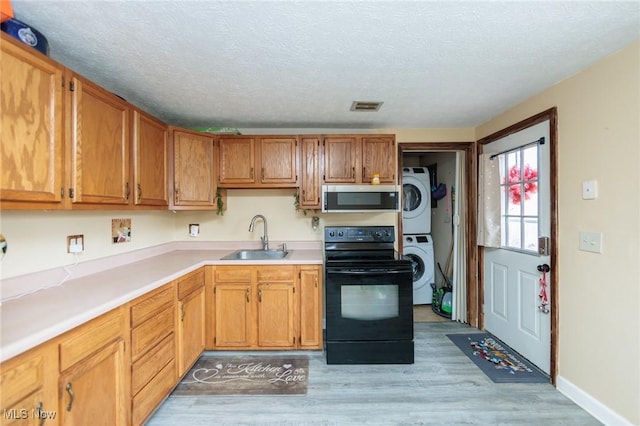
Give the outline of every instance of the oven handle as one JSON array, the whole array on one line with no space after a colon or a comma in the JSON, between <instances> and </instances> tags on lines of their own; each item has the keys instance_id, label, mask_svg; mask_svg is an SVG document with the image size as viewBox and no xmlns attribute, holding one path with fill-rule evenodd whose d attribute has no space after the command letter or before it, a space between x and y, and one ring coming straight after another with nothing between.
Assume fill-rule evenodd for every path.
<instances>
[{"instance_id":1,"label":"oven handle","mask_svg":"<svg viewBox=\"0 0 640 426\"><path fill-rule=\"evenodd\" d=\"M327 269L327 274L338 274L361 275L371 275L390 274L394 274L411 273L411 271L405 270L397 270L391 269L387 270L365 271L356 271L345 269L336 269L338 270L331 269Z\"/></svg>"}]
</instances>

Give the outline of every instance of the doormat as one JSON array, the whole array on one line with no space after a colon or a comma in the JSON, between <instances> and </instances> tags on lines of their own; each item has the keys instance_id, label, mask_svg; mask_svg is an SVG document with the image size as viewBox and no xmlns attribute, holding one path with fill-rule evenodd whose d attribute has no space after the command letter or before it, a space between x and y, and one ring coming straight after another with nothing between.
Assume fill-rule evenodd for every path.
<instances>
[{"instance_id":1,"label":"doormat","mask_svg":"<svg viewBox=\"0 0 640 426\"><path fill-rule=\"evenodd\" d=\"M222 395L273 395L306 394L308 377L308 358L300 356L256 357L230 357L205 355L200 358L173 391L172 395L183 396Z\"/></svg>"},{"instance_id":2,"label":"doormat","mask_svg":"<svg viewBox=\"0 0 640 426\"><path fill-rule=\"evenodd\" d=\"M495 383L549 383L549 377L536 367L506 345L488 333L473 333L469 334L447 334L448 338L465 354Z\"/></svg>"}]
</instances>

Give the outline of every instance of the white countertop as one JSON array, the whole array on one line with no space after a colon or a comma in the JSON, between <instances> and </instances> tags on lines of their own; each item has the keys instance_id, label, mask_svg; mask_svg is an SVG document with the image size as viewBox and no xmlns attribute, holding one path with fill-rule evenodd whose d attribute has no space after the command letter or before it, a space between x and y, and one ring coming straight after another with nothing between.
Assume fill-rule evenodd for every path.
<instances>
[{"instance_id":1,"label":"white countertop","mask_svg":"<svg viewBox=\"0 0 640 426\"><path fill-rule=\"evenodd\" d=\"M224 256L230 253L231 249L191 250L176 250L67 281L60 285L42 290L5 302L0 307L1 329L0 342L0 361L6 360L28 350L167 283L205 265L255 265L322 264L322 251L318 249L291 249L286 259L254 261L240 260L219 260Z\"/></svg>"}]
</instances>

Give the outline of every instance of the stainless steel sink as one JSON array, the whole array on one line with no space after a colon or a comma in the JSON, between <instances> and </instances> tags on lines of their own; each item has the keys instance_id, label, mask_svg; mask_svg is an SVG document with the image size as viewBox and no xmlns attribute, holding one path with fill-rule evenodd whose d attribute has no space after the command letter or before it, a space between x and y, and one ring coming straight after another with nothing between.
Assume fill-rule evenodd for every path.
<instances>
[{"instance_id":1,"label":"stainless steel sink","mask_svg":"<svg viewBox=\"0 0 640 426\"><path fill-rule=\"evenodd\" d=\"M221 260L277 260L286 258L291 252L290 251L276 250L267 250L257 249L255 250L239 250L231 253L221 258Z\"/></svg>"}]
</instances>

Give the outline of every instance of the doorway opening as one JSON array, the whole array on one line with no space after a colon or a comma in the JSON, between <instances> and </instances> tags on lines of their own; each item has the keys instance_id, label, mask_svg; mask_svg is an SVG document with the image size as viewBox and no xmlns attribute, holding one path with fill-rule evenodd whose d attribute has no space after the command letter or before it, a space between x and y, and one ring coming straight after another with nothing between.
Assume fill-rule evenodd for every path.
<instances>
[{"instance_id":1,"label":"doorway opening","mask_svg":"<svg viewBox=\"0 0 640 426\"><path fill-rule=\"evenodd\" d=\"M477 327L479 318L477 268L477 245L475 239L470 237L476 234L476 198L477 190L476 181L477 159L475 142L445 142L441 143L398 143L398 176L402 177L399 183L404 187L405 175L407 181L420 181L423 173L428 173L430 186L436 188L442 183L446 188L445 196L442 196L443 186L440 187L439 195L432 199L427 213L430 225L427 229L418 227L428 218L424 213L420 213L422 219L415 220L407 215L403 223L403 212L398 213L399 232L398 247L400 251L429 248L432 240L433 250L433 267L432 279L438 288L450 280L454 290L451 296L451 319ZM407 190L403 204L417 202L417 195L413 195ZM425 294L419 293L424 300ZM408 168L411 172L405 173Z\"/></svg>"}]
</instances>

